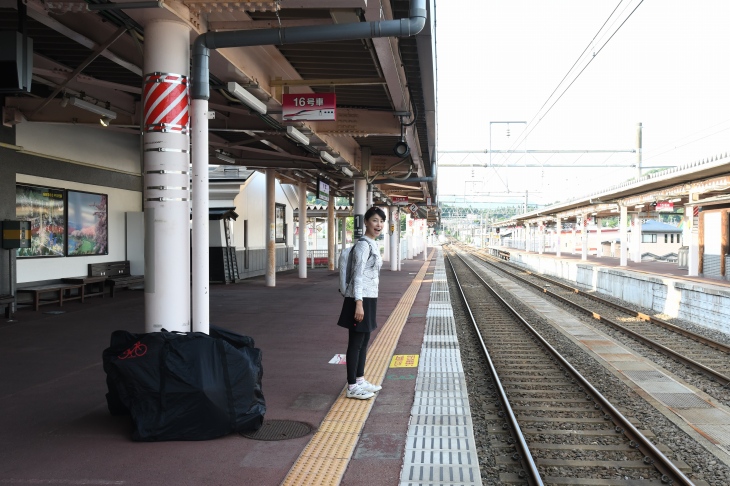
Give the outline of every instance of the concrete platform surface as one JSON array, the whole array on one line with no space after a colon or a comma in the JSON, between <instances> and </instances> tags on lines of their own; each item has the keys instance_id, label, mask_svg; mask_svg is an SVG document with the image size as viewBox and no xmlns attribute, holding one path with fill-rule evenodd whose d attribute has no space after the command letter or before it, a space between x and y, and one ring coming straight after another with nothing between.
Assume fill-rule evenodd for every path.
<instances>
[{"instance_id":1,"label":"concrete platform surface","mask_svg":"<svg viewBox=\"0 0 730 486\"><path fill-rule=\"evenodd\" d=\"M129 417L112 417L107 410L105 377L100 354L107 347L112 330L121 329L143 333L144 293L131 290L117 293L114 298L69 303L62 308L47 307L37 312L24 308L15 314L15 323L0 319L0 431L0 484L130 485L279 485L311 437L279 441L257 441L234 434L210 441L141 443L131 442ZM306 280L298 278L297 270L277 274L276 287L266 287L263 277L249 279L239 284L211 287L211 323L254 338L257 346L263 350L263 389L267 407L266 419L303 421L317 427L346 384L344 365L328 364L333 355L346 352L347 332L335 325L341 306L336 270L310 269ZM397 485L417 371L402 371L388 373L342 484ZM424 262L420 259L404 261L401 272L382 271L377 323L382 326ZM395 354L418 354L421 345L430 286L424 281L405 327Z\"/></svg>"}]
</instances>

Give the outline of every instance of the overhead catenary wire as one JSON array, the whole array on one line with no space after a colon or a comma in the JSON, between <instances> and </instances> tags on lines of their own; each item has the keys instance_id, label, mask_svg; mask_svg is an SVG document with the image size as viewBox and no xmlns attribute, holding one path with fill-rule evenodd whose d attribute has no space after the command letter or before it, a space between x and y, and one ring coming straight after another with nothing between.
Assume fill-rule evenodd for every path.
<instances>
[{"instance_id":1,"label":"overhead catenary wire","mask_svg":"<svg viewBox=\"0 0 730 486\"><path fill-rule=\"evenodd\" d=\"M610 36L601 46L597 51L593 53L588 61L568 85L541 116L542 106L529 122L525 130L517 138L510 148L510 150L522 143L534 130L557 103L567 92L578 79L585 70L618 32L644 1L640 0L636 6L614 31ZM600 32L616 10L615 8L609 17L599 30ZM544 107L554 95L555 90L543 105ZM573 71L575 64L568 70L568 74ZM565 77L558 85L558 87L563 84ZM512 154L508 154L507 159L508 161ZM619 5L624 1L620 0Z\"/></svg>"}]
</instances>

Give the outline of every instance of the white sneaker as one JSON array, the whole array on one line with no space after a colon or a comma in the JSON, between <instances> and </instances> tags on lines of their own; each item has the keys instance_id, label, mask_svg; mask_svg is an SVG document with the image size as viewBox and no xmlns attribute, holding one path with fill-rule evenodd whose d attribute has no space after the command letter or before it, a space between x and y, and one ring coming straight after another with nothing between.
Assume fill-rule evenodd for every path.
<instances>
[{"instance_id":1,"label":"white sneaker","mask_svg":"<svg viewBox=\"0 0 730 486\"><path fill-rule=\"evenodd\" d=\"M375 393L365 390L361 385L356 385L355 387L351 388L348 387L346 394L347 398L362 399L368 399L373 397Z\"/></svg>"},{"instance_id":2,"label":"white sneaker","mask_svg":"<svg viewBox=\"0 0 730 486\"><path fill-rule=\"evenodd\" d=\"M363 390L374 393L380 391L382 388L382 386L373 384L365 380L361 383L359 383L359 385Z\"/></svg>"}]
</instances>

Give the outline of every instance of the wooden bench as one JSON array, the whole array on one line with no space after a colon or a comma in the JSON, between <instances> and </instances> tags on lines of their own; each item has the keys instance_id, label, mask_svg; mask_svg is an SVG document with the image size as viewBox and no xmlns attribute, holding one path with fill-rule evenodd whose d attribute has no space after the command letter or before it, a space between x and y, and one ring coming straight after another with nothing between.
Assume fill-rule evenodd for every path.
<instances>
[{"instance_id":1,"label":"wooden bench","mask_svg":"<svg viewBox=\"0 0 730 486\"><path fill-rule=\"evenodd\" d=\"M17 289L15 293L30 293L32 297L31 305L33 305L35 311L39 311L39 306L49 304L58 303L60 308L63 304L63 302L71 300L80 300L83 304L84 298L84 284L73 284L59 283L57 284L50 284L38 286L26 287ZM74 295L70 292L75 289L79 291ZM41 297L45 294L51 294L51 297Z\"/></svg>"},{"instance_id":2,"label":"wooden bench","mask_svg":"<svg viewBox=\"0 0 730 486\"><path fill-rule=\"evenodd\" d=\"M114 298L114 292L116 288L128 288L132 286L140 285L144 284L144 276L140 275L131 275L130 270L130 261L119 261L115 262L109 262L88 264L88 277L106 277L105 283L110 287L110 296Z\"/></svg>"},{"instance_id":3,"label":"wooden bench","mask_svg":"<svg viewBox=\"0 0 730 486\"><path fill-rule=\"evenodd\" d=\"M13 304L15 303L15 297L12 295L0 295L0 305L6 305L5 313L6 319L11 319L12 317Z\"/></svg>"},{"instance_id":4,"label":"wooden bench","mask_svg":"<svg viewBox=\"0 0 730 486\"><path fill-rule=\"evenodd\" d=\"M72 284L83 284L85 289L84 293L86 298L94 296L99 296L104 297L105 289L106 276L82 276L78 277L62 278L62 282Z\"/></svg>"}]
</instances>

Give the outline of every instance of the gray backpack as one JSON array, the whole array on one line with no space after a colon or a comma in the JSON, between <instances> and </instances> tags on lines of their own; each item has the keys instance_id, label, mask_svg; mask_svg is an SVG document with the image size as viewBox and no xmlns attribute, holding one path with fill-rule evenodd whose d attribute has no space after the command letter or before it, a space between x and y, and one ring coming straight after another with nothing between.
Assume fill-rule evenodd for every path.
<instances>
[{"instance_id":1,"label":"gray backpack","mask_svg":"<svg viewBox=\"0 0 730 486\"><path fill-rule=\"evenodd\" d=\"M371 251L368 256L368 260L372 254L372 248L365 238L361 236L356 243L342 251L338 261L339 263L339 272L340 284L339 291L344 297L351 283L353 274L353 259L352 250L360 241L365 241Z\"/></svg>"}]
</instances>

